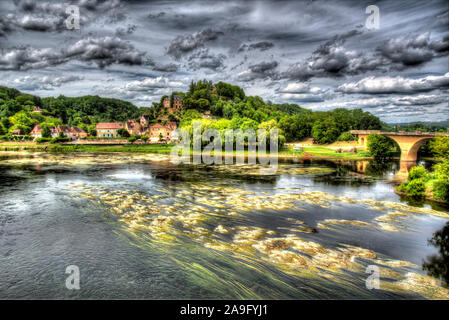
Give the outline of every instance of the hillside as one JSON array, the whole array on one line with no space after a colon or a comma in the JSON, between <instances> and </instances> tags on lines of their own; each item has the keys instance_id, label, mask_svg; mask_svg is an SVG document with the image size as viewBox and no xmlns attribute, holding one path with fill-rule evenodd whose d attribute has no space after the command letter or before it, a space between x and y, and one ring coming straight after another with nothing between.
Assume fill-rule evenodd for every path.
<instances>
[{"instance_id":1,"label":"hillside","mask_svg":"<svg viewBox=\"0 0 449 320\"><path fill-rule=\"evenodd\" d=\"M337 140L352 140L352 136L344 133L352 129L382 129L382 123L377 117L360 109L347 110L342 108L324 112L314 112L294 104L276 104L256 96L247 96L242 88L223 82L214 83L204 80L191 83L187 92L174 92L169 96L162 96L160 102L154 103L152 107L138 108L131 103L121 100L96 96L68 97L63 96L43 98L23 93L13 88L0 87L0 135L4 135L20 129L23 134L28 134L34 125L49 126L64 124L71 126L77 126L85 130L99 122L121 122L138 117L143 114L153 123L159 122L174 121L188 129L194 119L202 119L204 128L214 128L219 130L234 129L269 129L276 128L280 130L280 136L283 141L297 141L309 136L321 143L331 143ZM35 106L41 108L43 112L32 112ZM170 100L168 105L163 103L166 98Z\"/></svg>"},{"instance_id":2,"label":"hillside","mask_svg":"<svg viewBox=\"0 0 449 320\"><path fill-rule=\"evenodd\" d=\"M23 93L15 89L0 86L0 136L18 129L25 134L29 133L33 126L37 124L52 126L64 124L72 126L77 126L87 131L87 126L102 122L124 121L130 118L134 118L140 114L141 110L129 102L117 99L105 98L97 96L65 97L65 96L42 98L28 94ZM43 112L32 112L35 106L41 108Z\"/></svg>"}]
</instances>

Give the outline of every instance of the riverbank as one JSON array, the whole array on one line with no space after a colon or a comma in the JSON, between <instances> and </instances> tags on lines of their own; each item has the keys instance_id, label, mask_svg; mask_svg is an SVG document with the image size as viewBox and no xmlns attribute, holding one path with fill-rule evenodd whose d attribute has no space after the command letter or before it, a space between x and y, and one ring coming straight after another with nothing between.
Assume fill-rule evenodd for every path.
<instances>
[{"instance_id":1,"label":"riverbank","mask_svg":"<svg viewBox=\"0 0 449 320\"><path fill-rule=\"evenodd\" d=\"M449 205L449 202L444 201L439 199L434 198L432 194L430 193L426 193L422 200L434 202L439 204L448 205ZM410 198L414 198L405 192L400 191L396 188L395 187L394 192L399 195Z\"/></svg>"},{"instance_id":2,"label":"riverbank","mask_svg":"<svg viewBox=\"0 0 449 320\"><path fill-rule=\"evenodd\" d=\"M38 144L29 142L27 143L6 143L0 144L0 151L18 151L41 152L76 152L99 153L119 152L130 153L156 153L169 154L172 147L176 144L136 144L114 145L83 145L79 144L75 145L53 144ZM280 150L277 156L281 158L292 158L307 159L311 158L322 159L335 159L350 158L355 160L362 159L372 159L366 151L360 151L356 153L346 152L338 153L334 150L318 146L305 146L303 152L299 153L295 150L288 148L284 148ZM226 156L230 154L223 151L221 156ZM243 154L245 156L250 156L246 150ZM234 151L233 156L238 155ZM263 157L271 157L268 154Z\"/></svg>"}]
</instances>

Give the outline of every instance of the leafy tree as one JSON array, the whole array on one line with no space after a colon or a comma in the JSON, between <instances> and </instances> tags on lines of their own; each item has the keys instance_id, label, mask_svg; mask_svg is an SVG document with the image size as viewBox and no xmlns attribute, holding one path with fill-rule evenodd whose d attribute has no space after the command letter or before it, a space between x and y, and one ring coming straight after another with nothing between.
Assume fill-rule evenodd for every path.
<instances>
[{"instance_id":1,"label":"leafy tree","mask_svg":"<svg viewBox=\"0 0 449 320\"><path fill-rule=\"evenodd\" d=\"M88 134L91 136L95 136L93 137L97 136L97 134L96 125L92 124L94 125L90 125L88 128Z\"/></svg>"},{"instance_id":2,"label":"leafy tree","mask_svg":"<svg viewBox=\"0 0 449 320\"><path fill-rule=\"evenodd\" d=\"M434 139L430 142L430 146L434 153L443 158L448 159L449 157L449 136L439 136Z\"/></svg>"},{"instance_id":3,"label":"leafy tree","mask_svg":"<svg viewBox=\"0 0 449 320\"><path fill-rule=\"evenodd\" d=\"M339 135L339 130L338 132L337 126L333 119L329 118L328 118L324 120L320 120L315 123L312 129L312 135L314 139L318 141L322 144L326 144L331 143L335 141Z\"/></svg>"},{"instance_id":4,"label":"leafy tree","mask_svg":"<svg viewBox=\"0 0 449 320\"><path fill-rule=\"evenodd\" d=\"M41 134L43 138L50 138L51 136L51 131L49 127L47 126L43 126L42 129Z\"/></svg>"},{"instance_id":5,"label":"leafy tree","mask_svg":"<svg viewBox=\"0 0 449 320\"><path fill-rule=\"evenodd\" d=\"M119 128L117 132L120 136L125 138L130 137L130 135L128 131L124 128Z\"/></svg>"},{"instance_id":6,"label":"leafy tree","mask_svg":"<svg viewBox=\"0 0 449 320\"><path fill-rule=\"evenodd\" d=\"M367 139L367 146L372 156L376 159L384 159L389 157L392 150L392 144L389 138L386 137L379 134L370 134Z\"/></svg>"},{"instance_id":7,"label":"leafy tree","mask_svg":"<svg viewBox=\"0 0 449 320\"><path fill-rule=\"evenodd\" d=\"M353 135L349 132L345 132L341 134L337 139L337 141L347 141L347 142L351 141L355 141L357 140L354 135Z\"/></svg>"}]
</instances>

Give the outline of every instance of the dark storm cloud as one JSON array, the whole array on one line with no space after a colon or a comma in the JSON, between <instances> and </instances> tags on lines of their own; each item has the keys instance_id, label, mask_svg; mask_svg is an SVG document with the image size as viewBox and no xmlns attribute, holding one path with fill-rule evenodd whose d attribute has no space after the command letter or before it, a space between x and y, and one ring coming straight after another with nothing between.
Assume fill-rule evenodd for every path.
<instances>
[{"instance_id":1,"label":"dark storm cloud","mask_svg":"<svg viewBox=\"0 0 449 320\"><path fill-rule=\"evenodd\" d=\"M376 52L373 54L367 53L357 49L349 49L344 46L346 40L362 33L358 30L354 30L344 34L338 35L315 50L310 57L289 67L283 76L290 79L304 81L316 77L339 77L351 75L356 75L371 71L379 71L383 72L404 69L417 66L449 54L449 36L445 36L443 39L431 42L429 33L425 33L411 36L404 36L392 38L376 48Z\"/></svg>"},{"instance_id":2,"label":"dark storm cloud","mask_svg":"<svg viewBox=\"0 0 449 320\"><path fill-rule=\"evenodd\" d=\"M137 26L133 24L129 24L125 29L125 27L121 27L117 28L115 34L118 36L122 36L129 35L135 32L137 28Z\"/></svg>"},{"instance_id":3,"label":"dark storm cloud","mask_svg":"<svg viewBox=\"0 0 449 320\"><path fill-rule=\"evenodd\" d=\"M274 47L274 44L271 42L266 41L263 41L255 43L249 44L244 44L237 50L240 52L247 50L256 50L265 51Z\"/></svg>"},{"instance_id":4,"label":"dark storm cloud","mask_svg":"<svg viewBox=\"0 0 449 320\"><path fill-rule=\"evenodd\" d=\"M174 72L178 71L179 67L179 65L172 63L168 63L170 64L157 64L153 66L153 70L163 72Z\"/></svg>"},{"instance_id":5,"label":"dark storm cloud","mask_svg":"<svg viewBox=\"0 0 449 320\"><path fill-rule=\"evenodd\" d=\"M303 61L290 66L288 70L284 73L284 77L304 81L316 77L338 77L346 75L355 75L364 72L378 69L382 63L382 59L375 57L367 57L362 53L355 50L349 50L343 46L347 39L360 34L361 32L357 30L353 30L341 35L337 35L331 40L320 46L313 52L311 56Z\"/></svg>"},{"instance_id":6,"label":"dark storm cloud","mask_svg":"<svg viewBox=\"0 0 449 320\"><path fill-rule=\"evenodd\" d=\"M91 38L83 39L68 47L65 53L66 58L73 58L87 62L93 62L101 68L112 64L141 65L150 64L151 62L146 56L145 52L136 49L131 43L124 41L117 37L105 37L101 38Z\"/></svg>"},{"instance_id":7,"label":"dark storm cloud","mask_svg":"<svg viewBox=\"0 0 449 320\"><path fill-rule=\"evenodd\" d=\"M449 52L449 41L448 36L439 41L430 42L430 33L428 32L422 34L411 36L406 36L394 38L389 40L378 48L377 51L384 57L393 63L393 68L402 69L406 67L415 66L431 61L435 57L448 54Z\"/></svg>"},{"instance_id":8,"label":"dark storm cloud","mask_svg":"<svg viewBox=\"0 0 449 320\"><path fill-rule=\"evenodd\" d=\"M191 69L196 70L202 68L204 68L216 71L224 67L224 63L223 63L226 58L226 56L222 54L217 54L217 55L210 53L209 49L203 49L193 54L188 58L189 62L188 64Z\"/></svg>"},{"instance_id":9,"label":"dark storm cloud","mask_svg":"<svg viewBox=\"0 0 449 320\"><path fill-rule=\"evenodd\" d=\"M238 80L246 82L258 79L264 79L269 78L274 79L278 78L278 74L275 70L279 64L277 61L265 62L265 61L258 64L250 65L248 70L243 72L238 75Z\"/></svg>"},{"instance_id":10,"label":"dark storm cloud","mask_svg":"<svg viewBox=\"0 0 449 320\"><path fill-rule=\"evenodd\" d=\"M32 76L27 76L15 79L12 83L15 87L21 90L52 90L61 86L67 83L83 80L85 78L78 76L70 75L68 76L59 76L61 77L45 76L40 77Z\"/></svg>"},{"instance_id":11,"label":"dark storm cloud","mask_svg":"<svg viewBox=\"0 0 449 320\"><path fill-rule=\"evenodd\" d=\"M204 46L206 42L216 40L220 36L224 34L223 32L214 30L210 28L185 36L179 36L174 39L170 44L167 50L168 54L178 59L182 56L194 50Z\"/></svg>"},{"instance_id":12,"label":"dark storm cloud","mask_svg":"<svg viewBox=\"0 0 449 320\"><path fill-rule=\"evenodd\" d=\"M131 43L122 40L116 37L109 37L93 38L89 37L78 41L67 48L58 52L51 48L38 49L30 47L24 47L9 49L1 49L0 54L0 69L5 70L22 70L42 68L61 64L73 60L77 60L89 63L96 63L101 69L112 64L137 65L146 65L151 64L151 60L147 57L145 52L137 50Z\"/></svg>"},{"instance_id":13,"label":"dark storm cloud","mask_svg":"<svg viewBox=\"0 0 449 320\"><path fill-rule=\"evenodd\" d=\"M67 30L65 22L69 14L65 12L69 5L75 5L79 7L80 13L80 25L84 25L96 19L99 14L103 15L122 6L119 0L102 1L92 0L87 0L73 1L69 3L61 3L25 0L25 1L15 1L15 11L5 16L0 16L0 36L15 30L25 30L41 32L53 31L60 32ZM2 21L8 22L8 29L2 28Z\"/></svg>"}]
</instances>

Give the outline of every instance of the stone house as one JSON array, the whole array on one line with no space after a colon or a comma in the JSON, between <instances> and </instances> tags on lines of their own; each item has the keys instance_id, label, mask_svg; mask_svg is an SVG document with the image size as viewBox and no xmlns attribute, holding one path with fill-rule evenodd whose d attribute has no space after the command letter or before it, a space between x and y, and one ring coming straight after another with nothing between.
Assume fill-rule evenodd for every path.
<instances>
[{"instance_id":1,"label":"stone house","mask_svg":"<svg viewBox=\"0 0 449 320\"><path fill-rule=\"evenodd\" d=\"M141 135L143 130L142 126L141 125L138 121L134 120L129 120L125 122L125 129L128 131L130 135Z\"/></svg>"}]
</instances>

